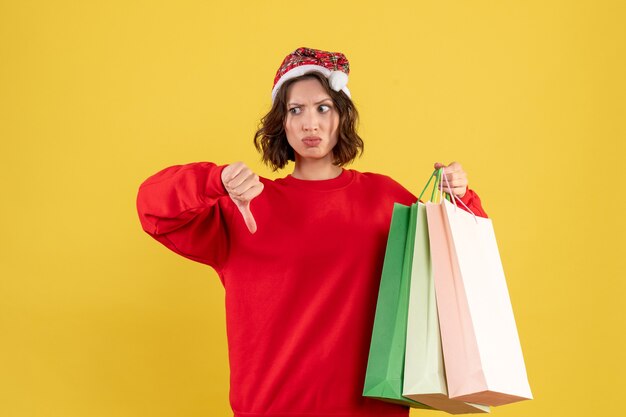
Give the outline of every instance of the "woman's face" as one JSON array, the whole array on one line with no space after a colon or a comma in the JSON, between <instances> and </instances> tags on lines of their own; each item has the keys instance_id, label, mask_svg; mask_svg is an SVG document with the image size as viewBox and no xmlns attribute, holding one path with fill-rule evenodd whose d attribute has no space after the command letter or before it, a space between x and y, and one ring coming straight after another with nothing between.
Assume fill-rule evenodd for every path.
<instances>
[{"instance_id":1,"label":"woman's face","mask_svg":"<svg viewBox=\"0 0 626 417\"><path fill-rule=\"evenodd\" d=\"M331 98L317 79L312 78L299 81L290 85L287 94L287 115L284 122L285 130L288 142L295 152L297 163L299 159L328 159L331 163L333 159L332 150L337 143L338 137L339 115Z\"/></svg>"}]
</instances>

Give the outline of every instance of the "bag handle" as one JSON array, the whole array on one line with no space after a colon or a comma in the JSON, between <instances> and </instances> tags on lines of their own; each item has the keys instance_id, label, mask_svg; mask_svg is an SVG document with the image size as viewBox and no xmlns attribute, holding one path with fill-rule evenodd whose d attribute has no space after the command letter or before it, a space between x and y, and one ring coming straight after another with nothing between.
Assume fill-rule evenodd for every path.
<instances>
[{"instance_id":1,"label":"bag handle","mask_svg":"<svg viewBox=\"0 0 626 417\"><path fill-rule=\"evenodd\" d=\"M435 169L429 178L429 179L419 196L417 201L421 201L423 195L427 189L433 178L435 178L435 182L434 182L432 190L430 199L427 201L435 201L435 193L437 189L437 185L440 181L441 169Z\"/></svg>"},{"instance_id":2,"label":"bag handle","mask_svg":"<svg viewBox=\"0 0 626 417\"><path fill-rule=\"evenodd\" d=\"M444 178L443 179L442 181L441 178L439 182L440 186L439 189L440 201L444 200L443 199L443 187L444 179L449 189L450 185L445 174L444 168L443 167L439 169L439 176ZM445 194L448 198L448 200L452 202L455 206L455 211L457 206L456 201L456 196L452 195L452 198L449 198L450 194L446 193Z\"/></svg>"},{"instance_id":3,"label":"bag handle","mask_svg":"<svg viewBox=\"0 0 626 417\"><path fill-rule=\"evenodd\" d=\"M455 211L457 206L456 201L458 200L467 210L469 212L473 215L475 220L477 221L476 216L473 212L459 197L453 194L452 195L452 199L454 203L455 207ZM441 170L441 174L446 183L448 188L451 189L450 185L444 172L444 168L442 166ZM441 187L440 190L440 194L444 193L443 192Z\"/></svg>"}]
</instances>

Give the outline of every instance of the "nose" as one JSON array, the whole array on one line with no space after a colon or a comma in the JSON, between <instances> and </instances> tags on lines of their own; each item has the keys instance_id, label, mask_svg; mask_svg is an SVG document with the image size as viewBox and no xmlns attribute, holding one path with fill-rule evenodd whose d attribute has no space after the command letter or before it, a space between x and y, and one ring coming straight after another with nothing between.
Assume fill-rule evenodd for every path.
<instances>
[{"instance_id":1,"label":"nose","mask_svg":"<svg viewBox=\"0 0 626 417\"><path fill-rule=\"evenodd\" d=\"M319 127L319 121L316 112L312 111L308 111L304 116L303 121L303 130L308 132L309 131L317 131Z\"/></svg>"}]
</instances>

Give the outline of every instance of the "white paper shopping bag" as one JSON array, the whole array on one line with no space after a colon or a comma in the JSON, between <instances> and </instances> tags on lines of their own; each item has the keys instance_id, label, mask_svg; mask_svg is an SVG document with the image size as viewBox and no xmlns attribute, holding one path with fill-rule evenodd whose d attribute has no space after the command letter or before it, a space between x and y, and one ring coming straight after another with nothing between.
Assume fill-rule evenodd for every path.
<instances>
[{"instance_id":1,"label":"white paper shopping bag","mask_svg":"<svg viewBox=\"0 0 626 417\"><path fill-rule=\"evenodd\" d=\"M451 398L496 406L532 398L508 291L491 220L474 216L445 200L438 204L428 204L429 233L435 233L439 252L433 259L435 274L435 283L448 389Z\"/></svg>"}]
</instances>

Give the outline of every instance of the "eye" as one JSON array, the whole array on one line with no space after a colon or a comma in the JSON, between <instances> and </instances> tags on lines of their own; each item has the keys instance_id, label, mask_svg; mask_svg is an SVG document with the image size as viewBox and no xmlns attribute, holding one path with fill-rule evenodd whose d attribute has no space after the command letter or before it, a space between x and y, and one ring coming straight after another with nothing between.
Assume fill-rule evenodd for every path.
<instances>
[{"instance_id":1,"label":"eye","mask_svg":"<svg viewBox=\"0 0 626 417\"><path fill-rule=\"evenodd\" d=\"M331 110L331 106L322 104L318 108L318 109L320 112L321 113L325 113Z\"/></svg>"},{"instance_id":2,"label":"eye","mask_svg":"<svg viewBox=\"0 0 626 417\"><path fill-rule=\"evenodd\" d=\"M301 111L302 110L298 107L294 107L288 110L291 114L295 115L300 113Z\"/></svg>"}]
</instances>

